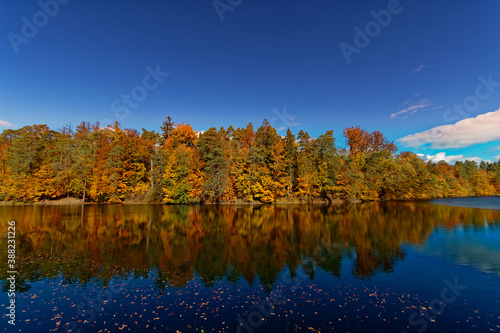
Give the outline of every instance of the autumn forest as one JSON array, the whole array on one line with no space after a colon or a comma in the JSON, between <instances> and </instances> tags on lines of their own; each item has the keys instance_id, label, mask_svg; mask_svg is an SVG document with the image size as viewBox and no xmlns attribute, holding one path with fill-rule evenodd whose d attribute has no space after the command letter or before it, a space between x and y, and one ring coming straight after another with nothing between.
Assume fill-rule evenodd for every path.
<instances>
[{"instance_id":1,"label":"autumn forest","mask_svg":"<svg viewBox=\"0 0 500 333\"><path fill-rule=\"evenodd\" d=\"M119 122L107 127L83 122L75 128L67 126L56 131L45 125L26 126L17 130L5 129L0 136L0 201L36 202L70 197L92 202L152 202L178 204L195 203L248 202L270 203L284 201L317 201L360 200L365 201L389 199L500 195L500 162L494 163L467 161L450 165L443 161L437 163L425 162L411 152L398 152L398 148L377 131L371 133L358 127L346 128L343 132L347 148L337 146L331 130L316 138L301 130L296 137L289 129L283 138L267 120L255 130L251 123L244 128L212 128L202 133L196 132L186 123L175 124L168 116L158 132L120 128Z\"/></svg>"}]
</instances>

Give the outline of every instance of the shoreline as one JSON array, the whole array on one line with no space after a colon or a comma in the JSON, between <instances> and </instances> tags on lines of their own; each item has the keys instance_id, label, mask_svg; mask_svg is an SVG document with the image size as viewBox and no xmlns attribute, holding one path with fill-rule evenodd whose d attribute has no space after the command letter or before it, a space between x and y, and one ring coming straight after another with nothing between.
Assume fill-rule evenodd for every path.
<instances>
[{"instance_id":1,"label":"shoreline","mask_svg":"<svg viewBox=\"0 0 500 333\"><path fill-rule=\"evenodd\" d=\"M378 200L364 201L357 199L342 200L340 199L328 200L317 198L309 200L302 200L295 198L281 199L271 203L253 202L238 200L229 202L209 203L177 204L173 204L157 202L131 201L126 201L118 203L96 202L85 202L85 205L141 205L145 204L156 205L186 205L190 206L199 205L250 205L259 206L263 205L300 204L311 204L334 205L350 204L354 203L375 202L404 201L426 200L456 198L496 197L500 197L497 193L496 195L486 196L459 196L443 197L421 198L404 198L394 199ZM48 206L69 205L73 206L82 205L83 201L82 199L72 198L62 198L64 199L50 200L45 200L37 202L11 201L0 201L0 206Z\"/></svg>"}]
</instances>

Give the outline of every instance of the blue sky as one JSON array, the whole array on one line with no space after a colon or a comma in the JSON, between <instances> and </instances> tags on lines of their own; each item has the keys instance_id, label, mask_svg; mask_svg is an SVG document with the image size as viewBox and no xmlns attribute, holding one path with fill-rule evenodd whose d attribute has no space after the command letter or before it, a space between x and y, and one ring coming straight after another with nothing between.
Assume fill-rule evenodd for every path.
<instances>
[{"instance_id":1,"label":"blue sky","mask_svg":"<svg viewBox=\"0 0 500 333\"><path fill-rule=\"evenodd\" d=\"M302 128L315 137L333 128L339 146L345 145L341 132L345 127L358 125L370 131L380 130L402 150L410 150L430 158L443 157L448 160L472 157L497 161L500 151L500 104L500 22L498 18L500 3L495 0L473 1L392 1L303 0L131 1L93 1L63 0L21 1L5 0L0 5L0 27L3 36L0 46L0 129L43 123L55 129L69 123L75 125L83 121L113 122L118 119L124 127L157 129L168 114L177 122L189 123L197 130L230 125L241 127L252 121L257 128L266 117L278 128L290 127L295 134ZM452 143L465 136L472 136L458 145ZM454 125L443 130L431 130L444 125Z\"/></svg>"}]
</instances>

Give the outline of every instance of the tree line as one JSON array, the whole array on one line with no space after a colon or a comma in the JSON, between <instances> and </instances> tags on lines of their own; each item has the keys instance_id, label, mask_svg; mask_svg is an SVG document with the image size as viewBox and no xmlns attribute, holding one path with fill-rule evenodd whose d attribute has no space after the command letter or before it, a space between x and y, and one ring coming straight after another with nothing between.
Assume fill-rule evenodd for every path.
<instances>
[{"instance_id":1,"label":"tree line","mask_svg":"<svg viewBox=\"0 0 500 333\"><path fill-rule=\"evenodd\" d=\"M397 153L398 148L378 131L369 132L359 127L346 128L343 133L347 144L346 148L337 147L331 130L315 139L302 130L295 136L289 129L283 138L266 119L256 131L251 122L244 128L211 128L204 132L195 132L189 124L176 124L168 116L158 131L123 129L117 121L113 126L102 127L99 123L82 122L74 130L70 125L56 131L45 125L26 126L17 130L7 129L0 136L0 200L33 202L71 197L93 202L119 203L125 201L158 202L175 204L233 202L259 202L268 203L290 200L310 201L315 200L328 201L358 199L364 201L389 199L464 196L482 196L500 194L500 162L494 163L467 161L453 164L425 162L411 152Z\"/></svg>"}]
</instances>

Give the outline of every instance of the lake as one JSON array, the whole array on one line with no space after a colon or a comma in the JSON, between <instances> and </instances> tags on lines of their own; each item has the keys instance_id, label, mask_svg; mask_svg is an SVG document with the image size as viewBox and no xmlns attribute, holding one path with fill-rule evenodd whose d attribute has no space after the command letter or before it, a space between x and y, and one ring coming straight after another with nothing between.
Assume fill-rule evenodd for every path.
<instances>
[{"instance_id":1,"label":"lake","mask_svg":"<svg viewBox=\"0 0 500 333\"><path fill-rule=\"evenodd\" d=\"M40 332L405 332L500 332L500 197L364 203L339 206L311 205L172 206L162 205L85 205L83 215L81 206L0 206L0 214L4 227L1 240L1 262L7 263L7 221L16 221L16 327L7 323L8 317L2 317L4 331ZM1 307L7 314L9 282L6 268L1 273L2 286Z\"/></svg>"}]
</instances>

